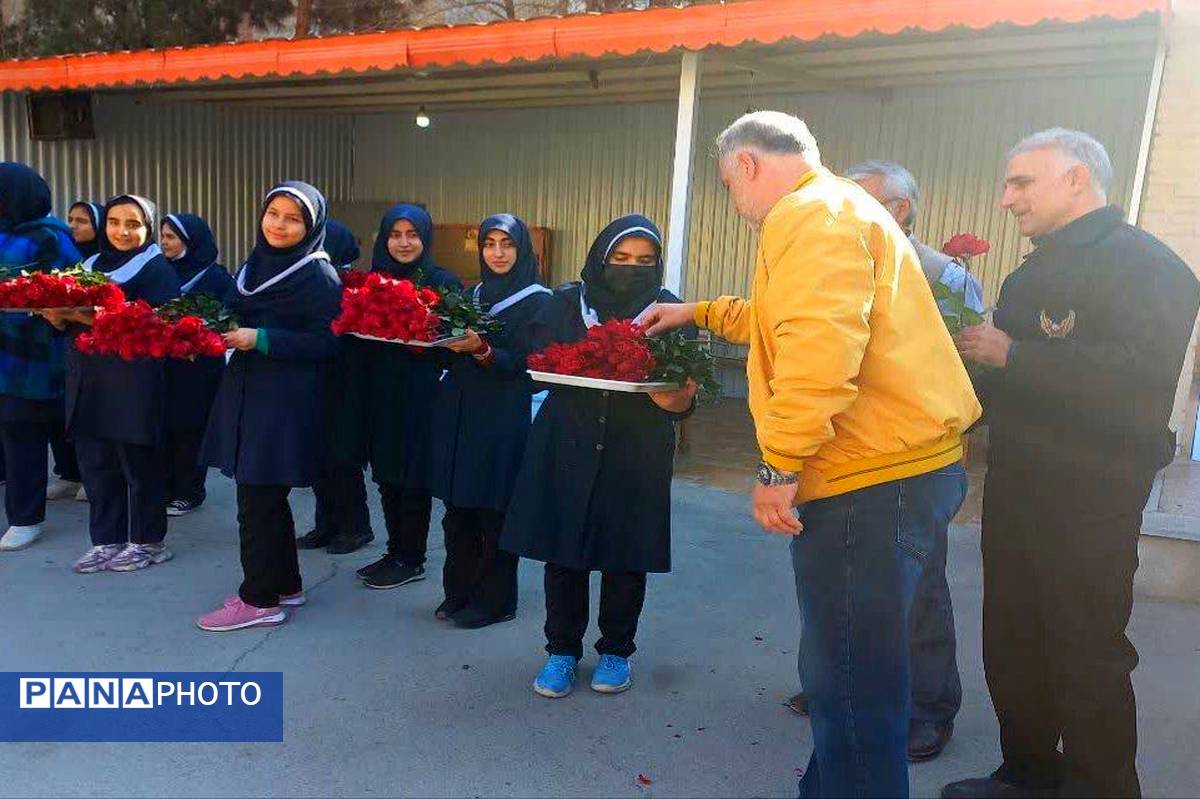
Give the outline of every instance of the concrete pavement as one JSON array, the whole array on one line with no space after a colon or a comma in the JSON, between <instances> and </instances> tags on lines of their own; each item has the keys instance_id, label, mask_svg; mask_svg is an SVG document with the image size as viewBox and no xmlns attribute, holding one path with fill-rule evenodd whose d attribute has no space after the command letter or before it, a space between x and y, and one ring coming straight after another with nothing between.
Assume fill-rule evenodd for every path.
<instances>
[{"instance_id":1,"label":"concrete pavement","mask_svg":"<svg viewBox=\"0 0 1200 799\"><path fill-rule=\"evenodd\" d=\"M239 579L232 485L214 474L208 503L198 512L170 523L175 560L139 573L75 576L68 565L86 546L85 504L52 502L46 538L25 552L0 554L0 670L283 671L285 675L285 741L281 744L0 744L0 796L795 796L795 770L807 763L810 743L809 723L780 704L795 688L797 613L785 541L756 531L744 495L676 482L674 573L651 578L634 664L635 688L624 696L597 696L586 687L596 656L589 650L576 694L564 700L541 699L528 687L543 660L541 566L523 562L518 620L481 631L460 631L432 618L440 597L441 533L435 517L428 580L391 591L371 592L354 579L353 570L381 550L382 518L374 496L372 510L378 541L364 552L334 558L320 551L301 553L310 603L278 628L211 635L194 629L192 619L235 589ZM1200 792L1200 764L1194 756L1200 725L1200 607L1138 601L1131 633L1143 657L1135 676L1139 699L1143 788L1147 796L1193 796ZM950 573L957 613L965 702L953 741L941 759L910 769L914 796L934 796L946 780L985 773L996 764L996 727L982 674L979 637L980 585L977 529L953 528ZM301 533L312 519L312 493L296 490L292 501ZM639 787L639 772L654 781Z\"/></svg>"}]
</instances>

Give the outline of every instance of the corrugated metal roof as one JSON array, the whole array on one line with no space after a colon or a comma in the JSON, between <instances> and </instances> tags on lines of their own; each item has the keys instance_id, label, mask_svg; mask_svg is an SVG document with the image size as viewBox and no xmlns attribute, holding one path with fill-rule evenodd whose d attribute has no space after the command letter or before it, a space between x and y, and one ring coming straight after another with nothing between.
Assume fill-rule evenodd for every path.
<instances>
[{"instance_id":1,"label":"corrugated metal roof","mask_svg":"<svg viewBox=\"0 0 1200 799\"><path fill-rule=\"evenodd\" d=\"M856 0L836 3L819 0L748 0L736 3L490 23L479 25L394 31L291 40L279 40L101 54L70 55L0 63L0 90L47 90L204 82L228 78L323 74L527 62L578 57L593 58L748 44L771 44L786 40L812 40L827 36L853 37L868 32L891 34L910 29L937 31L956 26L980 29L1000 24L1028 26L1047 21L1073 23L1101 17L1125 21L1149 13L1167 14L1170 0L1007 0L1002 3L973 0Z\"/></svg>"}]
</instances>

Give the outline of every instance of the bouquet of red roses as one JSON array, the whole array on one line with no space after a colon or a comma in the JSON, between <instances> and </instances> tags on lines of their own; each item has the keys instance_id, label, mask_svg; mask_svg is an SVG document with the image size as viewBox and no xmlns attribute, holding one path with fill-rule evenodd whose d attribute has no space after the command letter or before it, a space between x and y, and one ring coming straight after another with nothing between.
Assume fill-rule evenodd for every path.
<instances>
[{"instance_id":1,"label":"bouquet of red roses","mask_svg":"<svg viewBox=\"0 0 1200 799\"><path fill-rule=\"evenodd\" d=\"M378 273L368 273L359 288L348 288L343 289L341 314L333 321L331 328L335 334L357 333L379 338L403 341L433 341L438 339L442 321L434 309L440 298L438 293L431 288L419 287L410 280L392 278Z\"/></svg>"},{"instance_id":2,"label":"bouquet of red roses","mask_svg":"<svg viewBox=\"0 0 1200 799\"><path fill-rule=\"evenodd\" d=\"M13 309L64 309L105 307L124 302L125 298L119 286L111 282L102 274L75 269L48 273L40 272L20 275L0 282L0 308Z\"/></svg>"},{"instance_id":3,"label":"bouquet of red roses","mask_svg":"<svg viewBox=\"0 0 1200 799\"><path fill-rule=\"evenodd\" d=\"M164 358L191 359L202 356L223 356L226 348L220 335L206 326L201 318L194 316L183 316L171 322L158 314L143 299L105 308L97 312L92 329L77 336L75 340L76 349L87 355L112 355L129 361L141 358L160 359Z\"/></svg>"},{"instance_id":4,"label":"bouquet of red roses","mask_svg":"<svg viewBox=\"0 0 1200 799\"><path fill-rule=\"evenodd\" d=\"M590 328L583 340L569 344L552 344L544 351L529 356L527 362L529 370L637 383L649 381L652 372L658 365L650 350L644 330L627 320L613 320Z\"/></svg>"}]
</instances>

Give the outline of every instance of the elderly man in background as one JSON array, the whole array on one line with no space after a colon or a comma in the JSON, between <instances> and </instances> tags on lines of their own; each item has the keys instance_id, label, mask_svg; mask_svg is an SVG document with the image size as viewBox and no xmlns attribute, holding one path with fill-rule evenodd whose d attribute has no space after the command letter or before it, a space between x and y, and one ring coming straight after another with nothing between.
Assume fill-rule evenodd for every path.
<instances>
[{"instance_id":1,"label":"elderly man in background","mask_svg":"<svg viewBox=\"0 0 1200 799\"><path fill-rule=\"evenodd\" d=\"M778 112L755 112L736 120L717 140L721 177L739 213L761 230L750 300L727 296L710 302L655 306L646 316L651 334L696 322L728 340L750 344L747 368L750 407L762 456L753 501L755 518L767 531L789 535L803 625L801 672L810 694L814 752L799 786L804 796L908 796L907 746L909 719L909 611L916 586L934 549L934 528L946 525L963 498L962 435L981 410L923 277L918 259L900 227L861 187L822 168L817 144L802 119Z\"/></svg>"},{"instance_id":2,"label":"elderly man in background","mask_svg":"<svg viewBox=\"0 0 1200 799\"><path fill-rule=\"evenodd\" d=\"M952 292L964 294L966 307L980 314L984 314L983 288L979 280L955 259L927 245L915 236L913 229L916 218L919 193L917 181L909 171L897 163L883 160L870 160L853 165L844 173L846 177L858 183L886 208L904 231L917 253L926 279L931 287L939 282Z\"/></svg>"},{"instance_id":3,"label":"elderly man in background","mask_svg":"<svg viewBox=\"0 0 1200 799\"><path fill-rule=\"evenodd\" d=\"M1003 765L989 778L965 780L945 786L944 797L1102 796L1129 797L1140 795L1136 764L1136 711L1130 676L1138 656L1127 635L1143 510L1157 470L1173 459L1175 440L1168 426L1179 374L1200 302L1200 285L1190 270L1166 245L1124 221L1122 211L1106 202L1113 169L1104 147L1086 133L1054 128L1027 138L1010 151L1002 203L1036 247L1003 283L993 322L962 330L955 338L963 357L994 367L981 373L980 386L991 434L982 521L984 667L999 723Z\"/></svg>"},{"instance_id":4,"label":"elderly man in background","mask_svg":"<svg viewBox=\"0 0 1200 799\"><path fill-rule=\"evenodd\" d=\"M962 690L956 658L956 641L952 601L946 575L948 547L948 519L946 524L934 527L934 548L925 564L910 611L911 717L909 725L908 756L910 761L921 762L935 758L942 752L952 735L954 720L961 706ZM918 184L910 172L896 162L871 160L852 165L844 176L858 183L892 215L916 250L925 278L931 286L939 282L953 292L964 294L967 307L981 314L985 311L981 283L960 263L920 241L913 232L919 195ZM801 714L808 713L808 699L803 691L789 700L788 705Z\"/></svg>"}]
</instances>

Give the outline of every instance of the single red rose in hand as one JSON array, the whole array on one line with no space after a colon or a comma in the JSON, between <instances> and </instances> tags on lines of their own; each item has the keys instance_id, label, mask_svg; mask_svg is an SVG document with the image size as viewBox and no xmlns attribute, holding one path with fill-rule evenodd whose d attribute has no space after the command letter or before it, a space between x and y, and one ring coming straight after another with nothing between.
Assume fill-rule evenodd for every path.
<instances>
[{"instance_id":1,"label":"single red rose in hand","mask_svg":"<svg viewBox=\"0 0 1200 799\"><path fill-rule=\"evenodd\" d=\"M942 245L942 251L951 257L966 259L987 253L990 249L990 245L988 241L968 233L961 233L954 236Z\"/></svg>"}]
</instances>

